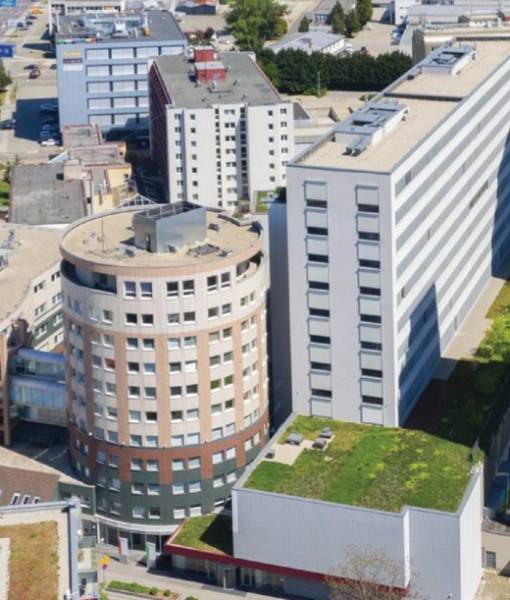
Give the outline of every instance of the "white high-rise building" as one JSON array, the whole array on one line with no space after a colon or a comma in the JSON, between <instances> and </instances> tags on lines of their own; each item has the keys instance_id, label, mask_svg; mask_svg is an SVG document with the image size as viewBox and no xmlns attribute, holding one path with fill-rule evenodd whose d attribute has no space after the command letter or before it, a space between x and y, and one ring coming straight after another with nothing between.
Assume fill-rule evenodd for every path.
<instances>
[{"instance_id":1,"label":"white high-rise building","mask_svg":"<svg viewBox=\"0 0 510 600\"><path fill-rule=\"evenodd\" d=\"M435 51L289 165L287 196L293 407L299 413L331 416L343 420L378 423L390 426L402 424L432 376L440 358L491 276L496 273L510 246L510 166L508 142L510 123L510 40L485 40L468 45L451 44Z\"/></svg>"},{"instance_id":2,"label":"white high-rise building","mask_svg":"<svg viewBox=\"0 0 510 600\"><path fill-rule=\"evenodd\" d=\"M286 164L294 155L293 107L291 102L283 101L249 53L231 52L218 55L212 47L195 48L193 59L183 56L160 57L153 62L149 77L151 144L152 154L166 180L170 203L181 201L199 202L214 207L235 208L241 199L252 200L258 192L271 192L286 184Z\"/></svg>"}]
</instances>

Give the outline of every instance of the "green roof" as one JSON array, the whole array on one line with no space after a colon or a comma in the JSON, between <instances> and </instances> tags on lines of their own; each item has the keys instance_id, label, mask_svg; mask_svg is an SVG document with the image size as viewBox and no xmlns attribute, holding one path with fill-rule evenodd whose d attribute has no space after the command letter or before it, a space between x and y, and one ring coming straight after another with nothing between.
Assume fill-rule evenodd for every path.
<instances>
[{"instance_id":1,"label":"green roof","mask_svg":"<svg viewBox=\"0 0 510 600\"><path fill-rule=\"evenodd\" d=\"M196 517L192 517L186 520L171 541L172 544L188 547L217 554L223 554L232 555L232 537L231 518L223 515L211 514Z\"/></svg>"},{"instance_id":2,"label":"green roof","mask_svg":"<svg viewBox=\"0 0 510 600\"><path fill-rule=\"evenodd\" d=\"M469 480L473 461L471 448L419 431L350 423L312 417L297 416L277 442L283 443L290 432L302 433L305 439L314 441L323 427L330 427L335 435L325 450L303 449L292 465L265 458L258 464L245 483L243 487L265 491L387 511L398 512L405 505L451 512L456 512Z\"/></svg>"}]
</instances>

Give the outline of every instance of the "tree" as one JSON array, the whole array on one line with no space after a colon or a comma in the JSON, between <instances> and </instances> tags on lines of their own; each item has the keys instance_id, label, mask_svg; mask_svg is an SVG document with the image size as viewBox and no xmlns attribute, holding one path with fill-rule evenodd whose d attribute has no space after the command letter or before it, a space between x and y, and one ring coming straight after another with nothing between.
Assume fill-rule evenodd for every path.
<instances>
[{"instance_id":1,"label":"tree","mask_svg":"<svg viewBox=\"0 0 510 600\"><path fill-rule=\"evenodd\" d=\"M279 38L287 32L287 24L284 18L288 11L286 6L278 4L275 0L229 0L230 10L226 19L231 28L238 47L242 50L250 50L259 53L262 49L265 41Z\"/></svg>"},{"instance_id":2,"label":"tree","mask_svg":"<svg viewBox=\"0 0 510 600\"><path fill-rule=\"evenodd\" d=\"M356 0L355 10L357 14L361 27L364 27L366 23L372 19L373 13L372 0Z\"/></svg>"},{"instance_id":3,"label":"tree","mask_svg":"<svg viewBox=\"0 0 510 600\"><path fill-rule=\"evenodd\" d=\"M333 33L338 34L343 34L345 31L345 17L343 9L340 3L337 1L332 10L329 16L328 21L331 26Z\"/></svg>"},{"instance_id":4,"label":"tree","mask_svg":"<svg viewBox=\"0 0 510 600\"><path fill-rule=\"evenodd\" d=\"M331 576L327 578L330 589L330 600L400 600L404 599L423 600L421 596L410 586L406 586L403 582L405 567L397 561L392 560L383 549L374 549L360 550L356 548L348 548L345 562L340 568L341 578Z\"/></svg>"},{"instance_id":5,"label":"tree","mask_svg":"<svg viewBox=\"0 0 510 600\"><path fill-rule=\"evenodd\" d=\"M7 72L3 63L4 62L0 62L0 90L5 90L12 82L12 80L10 76Z\"/></svg>"},{"instance_id":6,"label":"tree","mask_svg":"<svg viewBox=\"0 0 510 600\"><path fill-rule=\"evenodd\" d=\"M300 22L298 29L299 32L308 32L310 27L311 21L307 16L304 16Z\"/></svg>"},{"instance_id":7,"label":"tree","mask_svg":"<svg viewBox=\"0 0 510 600\"><path fill-rule=\"evenodd\" d=\"M355 10L352 10L346 15L345 20L345 34L349 37L353 37L356 33L360 31L361 25L357 14Z\"/></svg>"}]
</instances>

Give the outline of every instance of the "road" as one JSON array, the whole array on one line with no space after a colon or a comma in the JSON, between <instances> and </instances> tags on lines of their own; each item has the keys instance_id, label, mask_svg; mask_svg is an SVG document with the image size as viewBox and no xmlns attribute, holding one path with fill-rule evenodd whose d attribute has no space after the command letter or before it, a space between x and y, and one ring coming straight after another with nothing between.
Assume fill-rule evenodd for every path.
<instances>
[{"instance_id":1,"label":"road","mask_svg":"<svg viewBox=\"0 0 510 600\"><path fill-rule=\"evenodd\" d=\"M45 101L56 99L57 94L56 71L49 68L55 60L46 58L45 54L50 48L49 43L45 36L47 25L47 17L45 13L37 16L29 30L25 32L19 32L12 36L5 36L1 38L2 43L13 43L16 47L14 58L3 61L13 80L15 88L15 98L13 93L7 95L0 110L1 119L15 117L17 122L16 131L0 130L0 162L21 158L43 159L55 153L55 148L45 148L40 146L38 142L40 127L41 115L39 111L40 104ZM28 71L24 68L30 64L37 64L41 71L41 77L33 81L28 78Z\"/></svg>"}]
</instances>

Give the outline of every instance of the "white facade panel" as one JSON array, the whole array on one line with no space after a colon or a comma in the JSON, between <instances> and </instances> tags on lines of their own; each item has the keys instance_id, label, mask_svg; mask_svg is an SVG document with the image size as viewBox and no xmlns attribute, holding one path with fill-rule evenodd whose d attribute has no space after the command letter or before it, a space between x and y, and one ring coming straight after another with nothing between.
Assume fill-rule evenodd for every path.
<instances>
[{"instance_id":1,"label":"white facade panel","mask_svg":"<svg viewBox=\"0 0 510 600\"><path fill-rule=\"evenodd\" d=\"M361 368L366 369L378 370L382 370L382 354L375 352L362 351L360 354L360 360Z\"/></svg>"},{"instance_id":2,"label":"white facade panel","mask_svg":"<svg viewBox=\"0 0 510 600\"><path fill-rule=\"evenodd\" d=\"M320 282L327 283L329 279L329 273L327 265L308 265L307 272L308 270L308 281L315 281Z\"/></svg>"},{"instance_id":3,"label":"white facade panel","mask_svg":"<svg viewBox=\"0 0 510 600\"><path fill-rule=\"evenodd\" d=\"M331 353L329 348L318 345L311 344L309 350L310 356L310 360L314 362L331 363Z\"/></svg>"},{"instance_id":4,"label":"white facade panel","mask_svg":"<svg viewBox=\"0 0 510 600\"><path fill-rule=\"evenodd\" d=\"M310 335L313 335L329 337L330 335L330 327L329 320L322 319L318 319L310 318L308 321L308 326Z\"/></svg>"},{"instance_id":5,"label":"white facade panel","mask_svg":"<svg viewBox=\"0 0 510 600\"><path fill-rule=\"evenodd\" d=\"M328 222L327 211L322 209L307 209L305 214L306 224L308 227L312 227L327 228Z\"/></svg>"}]
</instances>

